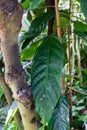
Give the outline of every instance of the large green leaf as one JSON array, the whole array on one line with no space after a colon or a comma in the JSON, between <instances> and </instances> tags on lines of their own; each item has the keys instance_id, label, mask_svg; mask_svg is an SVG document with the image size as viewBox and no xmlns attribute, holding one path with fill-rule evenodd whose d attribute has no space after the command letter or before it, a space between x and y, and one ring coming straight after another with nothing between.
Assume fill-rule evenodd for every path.
<instances>
[{"instance_id":1,"label":"large green leaf","mask_svg":"<svg viewBox=\"0 0 87 130\"><path fill-rule=\"evenodd\" d=\"M48 130L70 130L69 123L69 107L66 96L62 95L61 95L59 100L54 110L54 112L52 118L49 123L48 128Z\"/></svg>"},{"instance_id":2,"label":"large green leaf","mask_svg":"<svg viewBox=\"0 0 87 130\"><path fill-rule=\"evenodd\" d=\"M53 11L48 11L48 12L41 14L42 15L38 17L33 20L30 27L29 31L23 34L22 39L21 37L21 42L25 41L24 42L22 48L24 48L28 45L31 40L32 40L42 32L46 27L49 20L50 19L55 16L55 12Z\"/></svg>"},{"instance_id":3,"label":"large green leaf","mask_svg":"<svg viewBox=\"0 0 87 130\"><path fill-rule=\"evenodd\" d=\"M81 9L84 14L84 15L87 21L87 0L79 0L80 2Z\"/></svg>"},{"instance_id":4,"label":"large green leaf","mask_svg":"<svg viewBox=\"0 0 87 130\"><path fill-rule=\"evenodd\" d=\"M38 49L35 56L33 60L32 68L31 79L31 84L33 93L34 101L35 99L36 108L37 112L38 112L42 119L41 121L43 124L47 124L47 123L50 119L52 115L53 111L54 108L57 103L60 96L61 91L60 82L60 77L63 64L63 53L61 45L56 35L50 35L52 36L48 36L43 42Z\"/></svg>"}]
</instances>

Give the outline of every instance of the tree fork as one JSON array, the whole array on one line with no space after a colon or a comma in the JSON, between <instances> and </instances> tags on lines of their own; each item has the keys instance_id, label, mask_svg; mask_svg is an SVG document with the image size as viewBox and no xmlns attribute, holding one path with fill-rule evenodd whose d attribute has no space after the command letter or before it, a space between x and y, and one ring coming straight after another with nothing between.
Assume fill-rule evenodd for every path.
<instances>
[{"instance_id":1,"label":"tree fork","mask_svg":"<svg viewBox=\"0 0 87 130\"><path fill-rule=\"evenodd\" d=\"M22 7L18 4L17 0L8 0L8 3L7 0L0 0L0 42L1 50L2 52L5 65L5 79L6 83L10 86L13 93L13 98L17 100L19 108L23 122L24 128L26 130L37 130L37 124L36 122L32 122L33 118L34 120L36 116L34 110L30 109L32 108L32 95L31 90L26 81L25 73L20 63L19 54L18 43L17 45L18 38L18 34L20 30L21 26L21 21L23 12Z\"/></svg>"}]
</instances>

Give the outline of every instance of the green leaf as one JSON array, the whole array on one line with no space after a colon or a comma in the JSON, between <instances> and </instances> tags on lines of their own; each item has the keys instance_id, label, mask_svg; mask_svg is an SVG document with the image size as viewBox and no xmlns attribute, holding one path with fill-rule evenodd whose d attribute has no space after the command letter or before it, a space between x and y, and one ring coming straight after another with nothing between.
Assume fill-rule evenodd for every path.
<instances>
[{"instance_id":1,"label":"green leaf","mask_svg":"<svg viewBox=\"0 0 87 130\"><path fill-rule=\"evenodd\" d=\"M45 0L30 0L30 5L29 9L33 9L38 8L38 7L40 4L41 3Z\"/></svg>"},{"instance_id":2,"label":"green leaf","mask_svg":"<svg viewBox=\"0 0 87 130\"><path fill-rule=\"evenodd\" d=\"M6 124L7 126L9 122L10 124L11 120L15 117L14 116L18 109L18 105L17 105L16 101L13 101L13 102L8 112L8 114L6 120Z\"/></svg>"},{"instance_id":3,"label":"green leaf","mask_svg":"<svg viewBox=\"0 0 87 130\"><path fill-rule=\"evenodd\" d=\"M61 27L65 30L69 23L69 19L66 17L61 16L60 19Z\"/></svg>"},{"instance_id":4,"label":"green leaf","mask_svg":"<svg viewBox=\"0 0 87 130\"><path fill-rule=\"evenodd\" d=\"M87 32L79 31L74 31L74 33L83 39L87 41Z\"/></svg>"},{"instance_id":5,"label":"green leaf","mask_svg":"<svg viewBox=\"0 0 87 130\"><path fill-rule=\"evenodd\" d=\"M30 2L29 0L26 0L22 2L22 7L25 9L29 8Z\"/></svg>"},{"instance_id":6,"label":"green leaf","mask_svg":"<svg viewBox=\"0 0 87 130\"><path fill-rule=\"evenodd\" d=\"M78 115L78 117L79 119L77 120L82 121L87 121L87 114L83 115Z\"/></svg>"},{"instance_id":7,"label":"green leaf","mask_svg":"<svg viewBox=\"0 0 87 130\"><path fill-rule=\"evenodd\" d=\"M50 36L48 36L43 42L38 49L35 56L33 60L32 68L31 79L31 84L33 93L34 101L35 99L36 109L42 119L41 121L42 123L47 125L47 124L50 119L52 115L53 111L54 108L57 103L60 96L61 91L60 82L60 78L61 72L63 65L63 53L61 45L57 37L58 36L52 35Z\"/></svg>"},{"instance_id":8,"label":"green leaf","mask_svg":"<svg viewBox=\"0 0 87 130\"><path fill-rule=\"evenodd\" d=\"M21 53L21 61L29 59L33 57L37 49L40 44L40 41L38 41L33 43L32 43L28 48L23 50Z\"/></svg>"},{"instance_id":9,"label":"green leaf","mask_svg":"<svg viewBox=\"0 0 87 130\"><path fill-rule=\"evenodd\" d=\"M87 0L79 0L80 2L81 9L87 21Z\"/></svg>"},{"instance_id":10,"label":"green leaf","mask_svg":"<svg viewBox=\"0 0 87 130\"><path fill-rule=\"evenodd\" d=\"M21 42L23 42L23 44L22 48L24 49L30 42L32 40L42 32L46 27L48 23L49 19L53 18L55 16L55 12L53 11L49 11L45 13L44 13L40 16L34 19L31 24L29 31L23 34L23 36L21 38Z\"/></svg>"},{"instance_id":11,"label":"green leaf","mask_svg":"<svg viewBox=\"0 0 87 130\"><path fill-rule=\"evenodd\" d=\"M39 128L39 130L44 130L45 129L43 125L42 127Z\"/></svg>"},{"instance_id":12,"label":"green leaf","mask_svg":"<svg viewBox=\"0 0 87 130\"><path fill-rule=\"evenodd\" d=\"M48 130L70 130L69 123L69 107L66 96L62 95L61 96L58 103L57 104L54 110L54 112L52 118L49 123L48 128Z\"/></svg>"},{"instance_id":13,"label":"green leaf","mask_svg":"<svg viewBox=\"0 0 87 130\"><path fill-rule=\"evenodd\" d=\"M83 39L87 41L87 24L81 23L83 22L75 21L74 24L74 33L76 34Z\"/></svg>"},{"instance_id":14,"label":"green leaf","mask_svg":"<svg viewBox=\"0 0 87 130\"><path fill-rule=\"evenodd\" d=\"M87 24L77 21L74 22L74 27L75 31L82 31L87 32Z\"/></svg>"}]
</instances>

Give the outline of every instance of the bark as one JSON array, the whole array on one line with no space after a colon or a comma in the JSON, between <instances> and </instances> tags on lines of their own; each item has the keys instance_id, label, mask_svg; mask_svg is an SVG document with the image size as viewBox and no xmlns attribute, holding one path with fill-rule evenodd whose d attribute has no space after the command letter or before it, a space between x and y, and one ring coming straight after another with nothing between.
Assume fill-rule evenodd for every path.
<instances>
[{"instance_id":1,"label":"bark","mask_svg":"<svg viewBox=\"0 0 87 130\"><path fill-rule=\"evenodd\" d=\"M25 73L20 63L19 54L18 43L17 45L18 38L18 34L20 30L21 26L21 21L23 12L22 7L18 4L17 0L0 0L0 44L2 52L5 65L5 79L6 83L10 86L13 93L13 97L18 101L19 108L23 122L24 128L26 130L37 130L37 127L36 122L32 122L33 119L35 119L35 114L34 110L31 110L32 102L32 95L31 90L26 81Z\"/></svg>"}]
</instances>

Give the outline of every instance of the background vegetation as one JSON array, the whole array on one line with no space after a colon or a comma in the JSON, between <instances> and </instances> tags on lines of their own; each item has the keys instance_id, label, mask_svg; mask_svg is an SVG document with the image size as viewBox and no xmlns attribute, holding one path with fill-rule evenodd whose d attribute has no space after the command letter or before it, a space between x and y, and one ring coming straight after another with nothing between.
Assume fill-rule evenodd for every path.
<instances>
[{"instance_id":1,"label":"background vegetation","mask_svg":"<svg viewBox=\"0 0 87 130\"><path fill-rule=\"evenodd\" d=\"M18 39L20 54L20 60L26 73L27 80L29 85L31 85L34 100L37 114L38 112L40 126L39 127L40 130L64 130L62 129L69 130L71 126L71 128L77 130L87 130L87 58L86 60L87 54L87 0L60 0L58 4L60 17L59 15L60 23L58 28L58 22L56 16L58 16L55 10L56 9L55 2L50 4L43 0L21 0L21 4L24 10L24 13L22 21L22 27ZM14 101L10 104L6 99L4 91L2 86L7 86L4 80L3 76L5 71L3 61L2 55L0 52L0 130L18 130L16 122L13 119L15 114L18 110L18 107L16 101ZM59 33L55 33L59 30L59 26L61 30L61 36ZM61 87L62 89L62 95L61 92Z\"/></svg>"}]
</instances>

